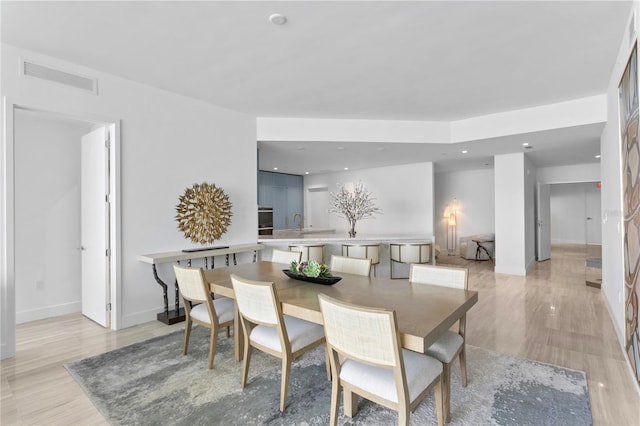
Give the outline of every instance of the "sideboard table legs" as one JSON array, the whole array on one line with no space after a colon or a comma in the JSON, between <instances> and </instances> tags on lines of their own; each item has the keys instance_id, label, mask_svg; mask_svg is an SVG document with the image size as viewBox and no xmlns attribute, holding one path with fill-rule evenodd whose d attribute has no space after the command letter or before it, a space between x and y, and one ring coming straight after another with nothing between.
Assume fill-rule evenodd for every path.
<instances>
[{"instance_id":1,"label":"sideboard table legs","mask_svg":"<svg viewBox=\"0 0 640 426\"><path fill-rule=\"evenodd\" d=\"M153 263L152 268L154 277L157 282L163 289L164 311L157 314L157 319L165 324L170 325L180 322L185 321L185 315L184 308L179 308L179 290L176 281L175 286L175 310L169 310L168 295L168 285L162 281L158 275L156 265Z\"/></svg>"}]
</instances>

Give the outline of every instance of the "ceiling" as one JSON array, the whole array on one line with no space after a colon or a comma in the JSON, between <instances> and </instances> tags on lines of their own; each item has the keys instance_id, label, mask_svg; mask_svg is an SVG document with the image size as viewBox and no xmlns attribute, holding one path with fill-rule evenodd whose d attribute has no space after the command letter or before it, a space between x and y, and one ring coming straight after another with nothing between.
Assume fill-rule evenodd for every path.
<instances>
[{"instance_id":1,"label":"ceiling","mask_svg":"<svg viewBox=\"0 0 640 426\"><path fill-rule=\"evenodd\" d=\"M47 2L2 1L2 41L248 114L264 117L290 117L449 121L569 100L605 93L631 9L631 1L512 1L329 1L325 2L283 1L180 1ZM434 160L437 170L492 166L492 154L522 151L522 137L449 145L405 144L260 142L260 169L294 173L317 172L348 159L350 169ZM534 148L527 151L537 167L593 162L599 148L600 126L527 136ZM268 21L269 14L277 12L287 16L287 24L278 27ZM475 147L464 155L460 153L464 145Z\"/></svg>"}]
</instances>

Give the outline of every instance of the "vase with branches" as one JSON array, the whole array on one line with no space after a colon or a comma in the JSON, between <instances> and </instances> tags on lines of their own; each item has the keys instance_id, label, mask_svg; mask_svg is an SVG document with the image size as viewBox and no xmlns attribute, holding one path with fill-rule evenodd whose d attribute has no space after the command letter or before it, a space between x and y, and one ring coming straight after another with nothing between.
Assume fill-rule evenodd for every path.
<instances>
[{"instance_id":1,"label":"vase with branches","mask_svg":"<svg viewBox=\"0 0 640 426\"><path fill-rule=\"evenodd\" d=\"M349 226L349 237L354 238L356 234L355 227L357 221L363 219L371 217L375 214L382 214L381 210L375 205L372 195L362 182L358 182L353 185L353 189L349 190L344 184L338 184L339 191L335 193L331 193L331 197L329 211L340 215L347 219Z\"/></svg>"}]
</instances>

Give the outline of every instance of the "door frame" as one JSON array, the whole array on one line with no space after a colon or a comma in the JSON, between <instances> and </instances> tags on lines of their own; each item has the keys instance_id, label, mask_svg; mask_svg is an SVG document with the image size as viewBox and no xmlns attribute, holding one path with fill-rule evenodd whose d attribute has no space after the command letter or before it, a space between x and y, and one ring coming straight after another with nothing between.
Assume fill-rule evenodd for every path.
<instances>
[{"instance_id":1,"label":"door frame","mask_svg":"<svg viewBox=\"0 0 640 426\"><path fill-rule=\"evenodd\" d=\"M0 360L15 356L16 347L15 274L15 161L14 153L15 139L14 117L16 109L25 109L53 116L63 117L98 124L114 129L111 145L109 164L110 176L110 225L109 240L111 251L110 274L109 278L111 306L111 330L120 330L122 323L121 296L121 269L122 261L121 238L121 166L120 162L121 136L121 124L119 119L86 115L81 116L34 105L18 103L7 97L2 97L2 116L3 126L2 143L0 151L0 162L3 170L0 188L0 295L1 328L0 333Z\"/></svg>"},{"instance_id":2,"label":"door frame","mask_svg":"<svg viewBox=\"0 0 640 426\"><path fill-rule=\"evenodd\" d=\"M535 233L536 247L535 253L537 262L548 260L551 258L551 243L550 230L551 222L549 217L550 205L550 183L538 182L536 183L535 200L535 211L536 231ZM542 211L541 205L541 201L544 202L547 208ZM543 223L546 230L543 234L541 231L541 223ZM548 236L548 241L543 241L543 237L545 237ZM541 193L542 188L545 188L545 194ZM544 215L544 219L540 217ZM546 256L548 250L548 258Z\"/></svg>"}]
</instances>

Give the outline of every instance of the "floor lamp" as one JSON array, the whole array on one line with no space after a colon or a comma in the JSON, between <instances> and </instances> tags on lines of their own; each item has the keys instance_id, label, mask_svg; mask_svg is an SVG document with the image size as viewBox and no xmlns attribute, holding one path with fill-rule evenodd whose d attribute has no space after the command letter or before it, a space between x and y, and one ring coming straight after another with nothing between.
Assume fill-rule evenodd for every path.
<instances>
[{"instance_id":1,"label":"floor lamp","mask_svg":"<svg viewBox=\"0 0 640 426\"><path fill-rule=\"evenodd\" d=\"M454 198L453 202L445 209L445 216L447 231L447 251L448 255L456 255L457 243L457 200Z\"/></svg>"}]
</instances>

